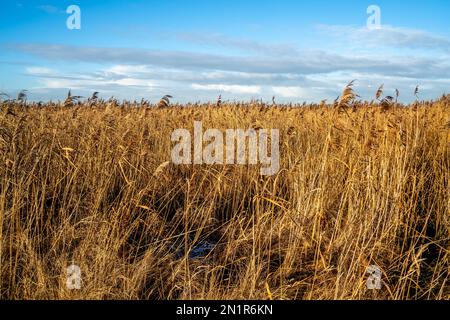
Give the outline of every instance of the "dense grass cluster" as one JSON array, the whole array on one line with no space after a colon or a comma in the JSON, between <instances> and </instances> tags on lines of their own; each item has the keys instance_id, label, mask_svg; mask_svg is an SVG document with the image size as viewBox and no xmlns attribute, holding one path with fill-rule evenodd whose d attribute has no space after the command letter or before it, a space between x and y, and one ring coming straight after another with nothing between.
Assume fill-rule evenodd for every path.
<instances>
[{"instance_id":1,"label":"dense grass cluster","mask_svg":"<svg viewBox=\"0 0 450 320\"><path fill-rule=\"evenodd\" d=\"M40 105L9 101L0 104L0 298L5 299L399 299L450 299L450 98L444 97L438 101L417 103L407 106L396 104L387 109L376 103L358 103L350 107L335 107L326 104L297 106L283 105L266 106L258 102L176 106L159 109L145 102L96 101L65 106L55 103ZM260 176L258 166L175 166L170 163L171 133L176 128L192 129L194 120L202 120L204 128L276 128L280 130L281 172L271 177ZM80 265L83 285L79 291L66 288L66 267L72 264ZM376 264L382 271L382 290L366 289L367 268Z\"/></svg>"}]
</instances>

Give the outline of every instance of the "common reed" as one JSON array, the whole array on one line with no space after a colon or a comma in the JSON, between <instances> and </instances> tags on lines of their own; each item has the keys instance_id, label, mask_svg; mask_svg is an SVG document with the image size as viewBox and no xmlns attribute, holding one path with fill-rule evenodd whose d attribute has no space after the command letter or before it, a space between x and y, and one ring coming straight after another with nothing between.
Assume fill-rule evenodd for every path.
<instances>
[{"instance_id":1,"label":"common reed","mask_svg":"<svg viewBox=\"0 0 450 320\"><path fill-rule=\"evenodd\" d=\"M82 103L71 109L54 102L39 106L35 103L1 102L0 125L0 298L5 299L378 299L450 299L449 273L450 267L450 147L450 98L445 96L436 101L418 102L416 109L396 102L383 112L379 105L356 101L351 81L337 103L341 108L354 107L352 113L340 113L325 102L315 105L237 103L173 105L161 109L144 101L138 102L96 99L95 104ZM178 128L192 129L194 120L202 120L204 128L276 128L280 130L281 171L272 177L261 177L257 166L195 165L175 166L170 162L171 132ZM80 291L66 288L66 268L72 263L81 268L82 285ZM382 272L382 290L370 290L366 287L367 267L377 265Z\"/></svg>"}]
</instances>

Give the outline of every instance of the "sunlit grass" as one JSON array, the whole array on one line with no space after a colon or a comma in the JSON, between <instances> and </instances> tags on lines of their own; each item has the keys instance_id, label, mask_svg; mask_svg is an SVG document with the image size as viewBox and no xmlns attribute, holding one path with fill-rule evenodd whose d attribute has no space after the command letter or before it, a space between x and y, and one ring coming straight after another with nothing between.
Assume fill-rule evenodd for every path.
<instances>
[{"instance_id":1,"label":"sunlit grass","mask_svg":"<svg viewBox=\"0 0 450 320\"><path fill-rule=\"evenodd\" d=\"M450 98L443 98L439 101L416 103L410 107L394 104L388 108L362 103L348 107L350 101L341 101L338 109L326 104L299 107L220 102L207 105L173 106L169 108L141 108L139 104L102 101L38 106L9 102L1 104L0 121L0 297L4 299L401 299L450 299L449 275L450 201ZM258 166L175 166L170 164L171 132L178 128L192 129L194 120L202 120L204 128L275 128L280 130L281 171L272 177L260 176ZM66 288L66 267L73 263L81 267L83 284L79 291ZM370 265L378 265L383 273L381 290L368 290L366 269Z\"/></svg>"}]
</instances>

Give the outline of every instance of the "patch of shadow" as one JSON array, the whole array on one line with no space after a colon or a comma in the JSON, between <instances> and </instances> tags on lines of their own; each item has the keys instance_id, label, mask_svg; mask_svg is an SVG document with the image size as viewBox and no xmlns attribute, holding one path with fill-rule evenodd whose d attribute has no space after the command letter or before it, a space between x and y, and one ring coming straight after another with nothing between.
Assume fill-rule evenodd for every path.
<instances>
[{"instance_id":1,"label":"patch of shadow","mask_svg":"<svg viewBox=\"0 0 450 320\"><path fill-rule=\"evenodd\" d=\"M206 240L202 240L197 243L191 247L188 253L188 258L191 259L199 259L207 257L214 249L216 247L217 243L217 242L210 241ZM178 250L176 254L177 258L180 258L184 256L185 252L183 247L181 246Z\"/></svg>"}]
</instances>

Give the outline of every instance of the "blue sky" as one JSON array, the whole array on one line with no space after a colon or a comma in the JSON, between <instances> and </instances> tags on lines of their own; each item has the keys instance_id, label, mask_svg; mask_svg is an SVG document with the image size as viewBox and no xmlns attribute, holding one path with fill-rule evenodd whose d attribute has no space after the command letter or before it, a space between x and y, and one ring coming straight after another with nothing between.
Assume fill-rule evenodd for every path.
<instances>
[{"instance_id":1,"label":"blue sky","mask_svg":"<svg viewBox=\"0 0 450 320\"><path fill-rule=\"evenodd\" d=\"M270 101L273 95L280 102L319 101L323 99L334 100L349 80L357 79L356 90L365 99L372 99L378 86L383 83L386 95L392 95L397 87L400 91L400 100L408 102L414 99L413 92L416 85L420 86L420 98L432 99L450 91L450 0L417 1L353 0L335 1L267 0L101 1L3 0L0 15L0 91L15 95L22 89L28 89L30 100L62 100L70 88L75 95L88 95L97 90L104 98L112 96L122 99L149 99L154 101L166 94L174 95L174 101L215 101L220 93L224 100L241 100L260 98ZM67 18L66 7L77 4L81 11L81 30L69 30L66 25ZM375 30L367 27L367 7L377 5L381 11L381 26Z\"/></svg>"}]
</instances>

